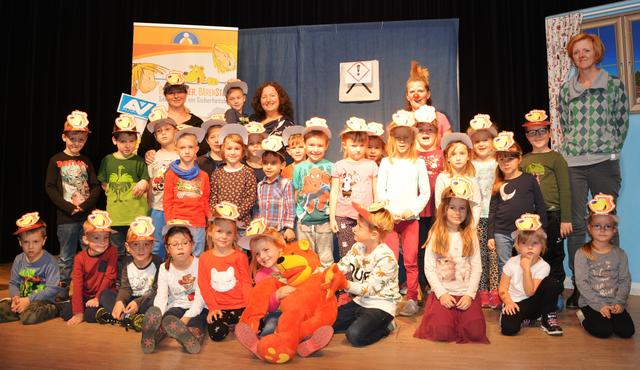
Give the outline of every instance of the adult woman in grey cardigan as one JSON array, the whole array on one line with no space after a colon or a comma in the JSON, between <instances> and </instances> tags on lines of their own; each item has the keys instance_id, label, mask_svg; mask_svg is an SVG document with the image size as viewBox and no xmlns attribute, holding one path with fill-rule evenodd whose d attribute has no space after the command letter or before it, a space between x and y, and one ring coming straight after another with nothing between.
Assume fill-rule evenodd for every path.
<instances>
[{"instance_id":1,"label":"adult woman in grey cardigan","mask_svg":"<svg viewBox=\"0 0 640 370\"><path fill-rule=\"evenodd\" d=\"M568 239L569 267L574 272L574 259L576 251L585 243L586 227L585 223L587 198L589 193L594 194L603 193L612 195L617 199L621 184L621 177L619 159L628 128L628 100L623 83L618 79L597 66L604 56L604 47L599 37L591 34L581 33L571 38L567 46L567 51L578 72L562 86L559 94L560 120L564 138L561 150L568 164L572 191L572 220L573 232ZM577 288L567 302L567 308L577 308L579 293Z\"/></svg>"}]
</instances>

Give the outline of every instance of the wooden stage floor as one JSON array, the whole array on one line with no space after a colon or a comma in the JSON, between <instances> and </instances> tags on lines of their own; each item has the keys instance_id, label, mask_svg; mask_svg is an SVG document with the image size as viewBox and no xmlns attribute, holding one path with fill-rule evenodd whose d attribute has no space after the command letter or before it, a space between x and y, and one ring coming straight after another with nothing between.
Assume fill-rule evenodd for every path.
<instances>
[{"instance_id":1,"label":"wooden stage floor","mask_svg":"<svg viewBox=\"0 0 640 370\"><path fill-rule=\"evenodd\" d=\"M422 316L411 318L397 317L398 330L378 343L364 348L351 347L342 334L335 335L329 346L310 358L296 358L284 367L299 369L401 369L406 370L422 368L478 369L575 369L640 369L640 342L637 335L631 339L612 338L604 340L591 337L581 328L573 310L561 312L560 318L564 333L564 337L550 337L538 328L526 328L516 337L502 337L498 331L498 311L485 310L490 345L472 344L436 343L413 338L414 330ZM59 318L39 325L24 326L17 322L0 325L0 368L5 369L184 369L207 368L242 369L265 368L270 366L253 357L230 335L224 342L214 343L207 339L200 354L192 355L182 352L178 343L171 339L164 340L157 351L150 355L142 354L139 343L140 334L109 325L85 324L70 328ZM7 284L11 265L3 264L0 268L0 298L8 297ZM640 327L640 297L631 297L629 310L634 319L636 329Z\"/></svg>"}]
</instances>

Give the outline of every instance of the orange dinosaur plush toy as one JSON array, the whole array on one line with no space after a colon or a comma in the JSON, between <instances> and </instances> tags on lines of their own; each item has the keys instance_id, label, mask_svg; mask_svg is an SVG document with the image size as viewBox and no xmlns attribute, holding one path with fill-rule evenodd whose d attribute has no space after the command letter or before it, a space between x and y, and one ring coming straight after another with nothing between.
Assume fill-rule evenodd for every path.
<instances>
[{"instance_id":1,"label":"orange dinosaur plush toy","mask_svg":"<svg viewBox=\"0 0 640 370\"><path fill-rule=\"evenodd\" d=\"M287 244L277 262L277 266L283 279L291 286L297 289L280 301L279 309L282 313L274 333L261 338L257 336L261 320L266 314L270 298L278 288L286 284L274 277L264 279L255 286L248 304L235 330L238 341L257 356L265 361L273 363L285 363L295 356L296 352L304 358L329 343L333 331L332 326L337 316L337 303L334 292L346 288L346 280L335 264L323 272L317 270L320 265L319 258L312 250L308 241L304 240Z\"/></svg>"}]
</instances>

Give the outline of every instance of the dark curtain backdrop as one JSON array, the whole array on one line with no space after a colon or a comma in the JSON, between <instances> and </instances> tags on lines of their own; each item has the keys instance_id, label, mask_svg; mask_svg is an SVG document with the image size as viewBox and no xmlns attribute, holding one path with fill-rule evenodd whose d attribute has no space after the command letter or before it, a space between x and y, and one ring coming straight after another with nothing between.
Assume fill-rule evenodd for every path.
<instances>
[{"instance_id":1,"label":"dark curtain backdrop","mask_svg":"<svg viewBox=\"0 0 640 370\"><path fill-rule=\"evenodd\" d=\"M12 261L20 249L12 233L15 229L14 220L26 211L39 210L49 224L47 250L58 253L55 231L55 212L43 190L46 166L49 157L64 147L59 135L66 115L73 109L84 109L89 115L92 133L84 151L97 166L103 156L113 151L110 134L119 96L130 88L132 22L143 22L228 26L252 28L451 18L459 18L459 54L460 120L463 130L476 112L489 113L505 130L518 128L524 113L533 108L547 109L548 104L544 18L549 15L604 4L610 1L587 0L581 1L498 0L490 1L438 0L373 2L368 0L280 1L234 1L88 0L48 1L1 1L0 8L3 20L4 57L0 57L0 119L3 125L0 140L0 165L2 169L0 184L0 261ZM517 129L519 142L525 139ZM269 58L269 51L265 50L264 58Z\"/></svg>"},{"instance_id":2,"label":"dark curtain backdrop","mask_svg":"<svg viewBox=\"0 0 640 370\"><path fill-rule=\"evenodd\" d=\"M339 133L348 117L355 116L364 118L368 121L387 122L395 111L405 106L405 84L411 60L416 59L429 68L433 103L438 109L446 114L454 127L458 128L458 23L456 19L390 22L356 23L334 25L263 28L240 30L238 76L254 88L266 81L275 80L280 82L292 97L296 123L303 125L308 118L318 116L325 118L334 135L327 155L328 159L335 161L341 158ZM380 101L343 103L338 101L339 79L339 63L374 59L379 61ZM269 54L270 49L278 52ZM353 89L363 89L360 85Z\"/></svg>"}]
</instances>

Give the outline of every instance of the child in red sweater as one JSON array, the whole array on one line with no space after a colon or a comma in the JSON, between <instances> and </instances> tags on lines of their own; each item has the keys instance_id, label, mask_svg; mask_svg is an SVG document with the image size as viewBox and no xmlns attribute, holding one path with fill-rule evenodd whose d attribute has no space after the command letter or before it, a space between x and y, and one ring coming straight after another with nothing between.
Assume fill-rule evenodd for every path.
<instances>
[{"instance_id":1,"label":"child in red sweater","mask_svg":"<svg viewBox=\"0 0 640 370\"><path fill-rule=\"evenodd\" d=\"M176 149L180 158L171 164L165 175L165 184L163 196L163 207L166 220L180 219L189 221L196 231L193 236L194 242L193 255L197 257L204 251L205 228L211 215L208 203L210 191L209 177L205 171L201 171L196 162L199 142L204 139L204 132L201 128L189 127L183 129L176 134Z\"/></svg>"},{"instance_id":2,"label":"child in red sweater","mask_svg":"<svg viewBox=\"0 0 640 370\"><path fill-rule=\"evenodd\" d=\"M238 323L239 319L247 304L251 293L252 286L247 256L236 247L237 236L237 221L239 213L236 205L228 202L222 202L215 206L215 218L213 222L207 229L207 241L208 249L199 259L198 285L209 312L207 316L207 327L210 338L214 341L222 341L228 334L232 326Z\"/></svg>"},{"instance_id":3,"label":"child in red sweater","mask_svg":"<svg viewBox=\"0 0 640 370\"><path fill-rule=\"evenodd\" d=\"M107 211L94 210L87 218L83 225L84 234L82 239L87 248L76 255L72 273L73 293L71 302L67 301L61 305L61 315L68 325L75 325L84 321L94 323L96 322L96 313L99 307L99 296L106 289L115 290L115 284L117 273L117 248L110 244L110 235L114 232L111 228L111 220Z\"/></svg>"}]
</instances>

